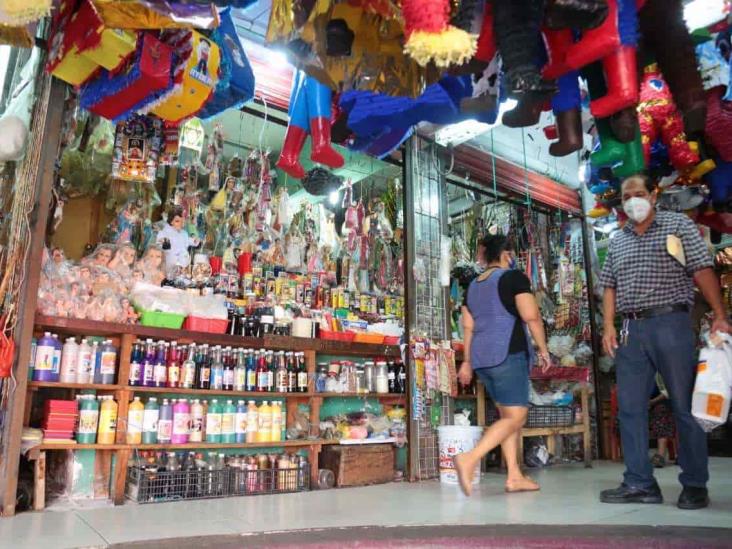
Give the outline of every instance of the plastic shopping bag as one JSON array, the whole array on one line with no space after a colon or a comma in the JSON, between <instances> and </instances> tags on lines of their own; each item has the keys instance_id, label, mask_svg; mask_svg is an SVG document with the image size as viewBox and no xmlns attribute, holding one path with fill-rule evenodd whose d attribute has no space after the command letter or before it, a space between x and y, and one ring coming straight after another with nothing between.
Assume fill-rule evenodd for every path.
<instances>
[{"instance_id":1,"label":"plastic shopping bag","mask_svg":"<svg viewBox=\"0 0 732 549\"><path fill-rule=\"evenodd\" d=\"M732 337L726 334L716 334L712 338L713 342L701 350L697 370L697 375L692 400L692 414L704 430L708 432L725 423L729 415L732 392Z\"/></svg>"}]
</instances>

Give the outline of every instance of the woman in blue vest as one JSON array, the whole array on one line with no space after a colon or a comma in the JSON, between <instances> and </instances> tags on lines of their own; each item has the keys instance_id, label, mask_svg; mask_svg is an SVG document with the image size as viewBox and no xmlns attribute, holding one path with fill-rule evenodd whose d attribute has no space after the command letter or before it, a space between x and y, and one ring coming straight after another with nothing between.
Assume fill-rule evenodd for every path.
<instances>
[{"instance_id":1,"label":"woman in blue vest","mask_svg":"<svg viewBox=\"0 0 732 549\"><path fill-rule=\"evenodd\" d=\"M500 411L500 419L488 428L474 450L456 455L454 461L463 492L470 496L475 468L482 458L497 446L501 445L508 471L505 488L507 492L539 491L539 485L522 473L518 461L519 436L527 418L529 399L529 372L535 357L529 332L538 349L538 360L543 370L549 367L550 359L540 312L532 292L529 279L521 272L514 269L516 261L507 238L502 235L487 235L480 243L478 253L480 262L486 265L485 272L472 281L467 291L463 312L465 359L459 370L458 376L461 383L470 384L474 370Z\"/></svg>"}]
</instances>

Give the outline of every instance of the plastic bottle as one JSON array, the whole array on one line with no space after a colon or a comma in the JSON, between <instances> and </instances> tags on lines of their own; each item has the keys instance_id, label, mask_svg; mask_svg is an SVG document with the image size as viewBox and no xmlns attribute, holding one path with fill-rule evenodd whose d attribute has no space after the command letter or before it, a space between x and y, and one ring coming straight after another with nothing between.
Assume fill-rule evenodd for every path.
<instances>
[{"instance_id":1,"label":"plastic bottle","mask_svg":"<svg viewBox=\"0 0 732 549\"><path fill-rule=\"evenodd\" d=\"M36 338L32 338L31 343L31 350L29 362L28 367L28 381L32 381L34 378L34 371L36 354L37 342Z\"/></svg>"},{"instance_id":2,"label":"plastic bottle","mask_svg":"<svg viewBox=\"0 0 732 549\"><path fill-rule=\"evenodd\" d=\"M274 355L273 351L266 351L265 359L266 367L268 373L267 380L267 385L266 392L273 392L275 389L275 370L276 366L274 360Z\"/></svg>"},{"instance_id":3,"label":"plastic bottle","mask_svg":"<svg viewBox=\"0 0 732 549\"><path fill-rule=\"evenodd\" d=\"M282 424L282 407L280 401L272 402L271 409L271 420L270 441L277 442L281 440Z\"/></svg>"},{"instance_id":4,"label":"plastic bottle","mask_svg":"<svg viewBox=\"0 0 732 549\"><path fill-rule=\"evenodd\" d=\"M99 397L103 399L100 407L98 431L97 436L97 444L114 444L116 436L116 429L118 406L111 395Z\"/></svg>"},{"instance_id":5,"label":"plastic bottle","mask_svg":"<svg viewBox=\"0 0 732 549\"><path fill-rule=\"evenodd\" d=\"M38 340L36 350L36 358L34 366L34 381L53 381L53 368L54 354L56 349L55 344L50 332L45 332L43 336Z\"/></svg>"},{"instance_id":6,"label":"plastic bottle","mask_svg":"<svg viewBox=\"0 0 732 549\"><path fill-rule=\"evenodd\" d=\"M217 346L213 348L211 367L211 379L210 388L213 390L223 390L224 386L224 367L222 361L222 354L220 346Z\"/></svg>"},{"instance_id":7,"label":"plastic bottle","mask_svg":"<svg viewBox=\"0 0 732 549\"><path fill-rule=\"evenodd\" d=\"M247 424L247 407L244 400L239 400L237 404L236 411L235 427L236 441L238 443L242 443L246 442Z\"/></svg>"},{"instance_id":8,"label":"plastic bottle","mask_svg":"<svg viewBox=\"0 0 732 549\"><path fill-rule=\"evenodd\" d=\"M166 356L167 354L166 350L167 342L158 342L156 354L154 362L153 373L153 386L158 387L165 387L167 384L167 369Z\"/></svg>"},{"instance_id":9,"label":"plastic bottle","mask_svg":"<svg viewBox=\"0 0 732 549\"><path fill-rule=\"evenodd\" d=\"M189 442L203 442L204 413L204 409L199 399L193 399L190 409L191 423L191 427L189 437Z\"/></svg>"},{"instance_id":10,"label":"plastic bottle","mask_svg":"<svg viewBox=\"0 0 732 549\"><path fill-rule=\"evenodd\" d=\"M257 386L256 390L259 392L264 392L268 391L269 377L269 372L266 363L266 354L264 350L259 351L259 357L257 361L257 367L256 371L257 379Z\"/></svg>"},{"instance_id":11,"label":"plastic bottle","mask_svg":"<svg viewBox=\"0 0 732 549\"><path fill-rule=\"evenodd\" d=\"M189 389L194 388L196 383L196 364L195 360L196 352L196 344L191 344L188 348L186 358L183 362L181 368L181 387Z\"/></svg>"},{"instance_id":12,"label":"plastic bottle","mask_svg":"<svg viewBox=\"0 0 732 549\"><path fill-rule=\"evenodd\" d=\"M304 353L296 353L297 377L297 388L298 392L303 393L308 392L308 376L306 368L305 361Z\"/></svg>"},{"instance_id":13,"label":"plastic bottle","mask_svg":"<svg viewBox=\"0 0 732 549\"><path fill-rule=\"evenodd\" d=\"M57 334L52 334L54 349L53 360L52 365L53 377L52 381L58 382L60 377L60 370L62 350L62 345L59 339Z\"/></svg>"},{"instance_id":14,"label":"plastic bottle","mask_svg":"<svg viewBox=\"0 0 732 549\"><path fill-rule=\"evenodd\" d=\"M181 374L179 352L176 342L171 342L169 349L167 360L167 386L171 388L178 388L180 385L180 376Z\"/></svg>"},{"instance_id":15,"label":"plastic bottle","mask_svg":"<svg viewBox=\"0 0 732 549\"><path fill-rule=\"evenodd\" d=\"M398 393L402 394L406 394L406 387L407 383L406 378L406 369L404 363L400 362L398 365L396 374L397 380L397 387Z\"/></svg>"},{"instance_id":16,"label":"plastic bottle","mask_svg":"<svg viewBox=\"0 0 732 549\"><path fill-rule=\"evenodd\" d=\"M101 346L97 340L93 340L91 346L92 381L92 383L99 384L101 383L101 374L100 370L101 362Z\"/></svg>"},{"instance_id":17,"label":"plastic bottle","mask_svg":"<svg viewBox=\"0 0 732 549\"><path fill-rule=\"evenodd\" d=\"M127 425L126 440L127 444L140 444L142 440L143 427L145 411L145 407L141 401L139 396L135 396L128 409Z\"/></svg>"},{"instance_id":18,"label":"plastic bottle","mask_svg":"<svg viewBox=\"0 0 732 549\"><path fill-rule=\"evenodd\" d=\"M149 386L153 386L155 358L155 347L152 339L147 339L145 343L144 361L142 367L142 385L147 387Z\"/></svg>"},{"instance_id":19,"label":"plastic bottle","mask_svg":"<svg viewBox=\"0 0 732 549\"><path fill-rule=\"evenodd\" d=\"M158 429L157 434L158 442L162 444L170 443L172 438L173 418L173 407L167 399L163 399L163 402L160 408L158 420Z\"/></svg>"},{"instance_id":20,"label":"plastic bottle","mask_svg":"<svg viewBox=\"0 0 732 549\"><path fill-rule=\"evenodd\" d=\"M100 384L114 384L115 380L117 354L117 350L113 345L111 340L105 340L100 350Z\"/></svg>"},{"instance_id":21,"label":"plastic bottle","mask_svg":"<svg viewBox=\"0 0 732 549\"><path fill-rule=\"evenodd\" d=\"M259 424L257 432L257 442L270 442L272 426L272 409L268 402L269 401L264 401L258 410L258 414Z\"/></svg>"},{"instance_id":22,"label":"plastic bottle","mask_svg":"<svg viewBox=\"0 0 732 549\"><path fill-rule=\"evenodd\" d=\"M254 400L249 400L247 407L247 418L246 443L252 443L257 441L258 421L258 409Z\"/></svg>"},{"instance_id":23,"label":"plastic bottle","mask_svg":"<svg viewBox=\"0 0 732 549\"><path fill-rule=\"evenodd\" d=\"M128 385L133 386L137 386L141 385L142 375L142 362L144 358L142 355L142 347L140 343L135 343L133 346L130 359L130 364L128 381Z\"/></svg>"},{"instance_id":24,"label":"plastic bottle","mask_svg":"<svg viewBox=\"0 0 732 549\"><path fill-rule=\"evenodd\" d=\"M236 365L234 371L234 391L246 391L246 380L247 376L245 354L244 349L239 349L236 358Z\"/></svg>"},{"instance_id":25,"label":"plastic bottle","mask_svg":"<svg viewBox=\"0 0 732 549\"><path fill-rule=\"evenodd\" d=\"M60 375L60 381L63 383L75 383L77 378L77 374L79 350L79 346L74 337L69 337L63 345L62 353Z\"/></svg>"},{"instance_id":26,"label":"plastic bottle","mask_svg":"<svg viewBox=\"0 0 732 549\"><path fill-rule=\"evenodd\" d=\"M281 413L281 422L280 420L281 427L281 431L280 440L285 441L287 438L286 432L287 426L286 428L287 409L285 401L280 403Z\"/></svg>"},{"instance_id":27,"label":"plastic bottle","mask_svg":"<svg viewBox=\"0 0 732 549\"><path fill-rule=\"evenodd\" d=\"M236 442L236 406L234 405L232 400L227 400L225 405L223 406L221 426L221 442L232 444Z\"/></svg>"},{"instance_id":28,"label":"plastic bottle","mask_svg":"<svg viewBox=\"0 0 732 549\"><path fill-rule=\"evenodd\" d=\"M79 400L79 421L76 434L76 441L80 444L92 444L96 443L99 420L99 403L94 395L80 395Z\"/></svg>"},{"instance_id":29,"label":"plastic bottle","mask_svg":"<svg viewBox=\"0 0 732 549\"><path fill-rule=\"evenodd\" d=\"M223 389L229 391L234 390L235 374L235 363L231 348L227 347L224 351L222 362L223 362Z\"/></svg>"},{"instance_id":30,"label":"plastic bottle","mask_svg":"<svg viewBox=\"0 0 732 549\"><path fill-rule=\"evenodd\" d=\"M216 399L213 399L209 404L206 416L206 442L215 443L221 443L222 412L222 408Z\"/></svg>"},{"instance_id":31,"label":"plastic bottle","mask_svg":"<svg viewBox=\"0 0 732 549\"><path fill-rule=\"evenodd\" d=\"M197 362L197 388L205 390L211 388L211 363L209 353L209 348L207 344L204 344L200 350L199 360Z\"/></svg>"},{"instance_id":32,"label":"plastic bottle","mask_svg":"<svg viewBox=\"0 0 732 549\"><path fill-rule=\"evenodd\" d=\"M156 397L150 397L144 407L143 426L143 433L142 438L144 444L154 444L158 442L158 434L159 406Z\"/></svg>"},{"instance_id":33,"label":"plastic bottle","mask_svg":"<svg viewBox=\"0 0 732 549\"><path fill-rule=\"evenodd\" d=\"M188 401L185 399L179 399L173 406L173 420L172 437L171 442L175 444L184 444L188 442L190 433L190 407Z\"/></svg>"},{"instance_id":34,"label":"plastic bottle","mask_svg":"<svg viewBox=\"0 0 732 549\"><path fill-rule=\"evenodd\" d=\"M394 362L389 362L387 371L388 373L388 393L397 393L396 367Z\"/></svg>"},{"instance_id":35,"label":"plastic bottle","mask_svg":"<svg viewBox=\"0 0 732 549\"><path fill-rule=\"evenodd\" d=\"M292 393L297 392L297 373L295 364L294 353L290 352L286 352L286 366L288 378L288 385L287 392Z\"/></svg>"}]
</instances>

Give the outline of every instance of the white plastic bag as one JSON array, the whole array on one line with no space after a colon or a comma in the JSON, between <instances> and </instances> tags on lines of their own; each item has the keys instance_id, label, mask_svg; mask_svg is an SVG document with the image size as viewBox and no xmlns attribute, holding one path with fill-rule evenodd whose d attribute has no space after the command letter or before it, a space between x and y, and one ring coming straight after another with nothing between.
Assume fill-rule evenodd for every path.
<instances>
[{"instance_id":1,"label":"white plastic bag","mask_svg":"<svg viewBox=\"0 0 732 549\"><path fill-rule=\"evenodd\" d=\"M725 423L729 415L732 392L732 337L726 334L716 334L713 339L717 340L701 350L697 370L697 375L692 400L692 414L703 429L708 432Z\"/></svg>"}]
</instances>

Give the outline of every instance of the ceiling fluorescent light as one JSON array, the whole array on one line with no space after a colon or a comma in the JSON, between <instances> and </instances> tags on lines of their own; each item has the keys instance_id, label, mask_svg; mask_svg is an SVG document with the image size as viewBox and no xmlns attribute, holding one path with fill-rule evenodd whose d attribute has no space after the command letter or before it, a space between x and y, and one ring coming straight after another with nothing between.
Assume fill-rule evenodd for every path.
<instances>
[{"instance_id":1,"label":"ceiling fluorescent light","mask_svg":"<svg viewBox=\"0 0 732 549\"><path fill-rule=\"evenodd\" d=\"M500 104L496 122L492 124L487 124L470 119L457 123L448 125L438 130L435 134L435 140L439 145L448 146L457 146L478 136L500 125L502 121L503 114L515 108L517 104L517 100L509 98Z\"/></svg>"}]
</instances>

